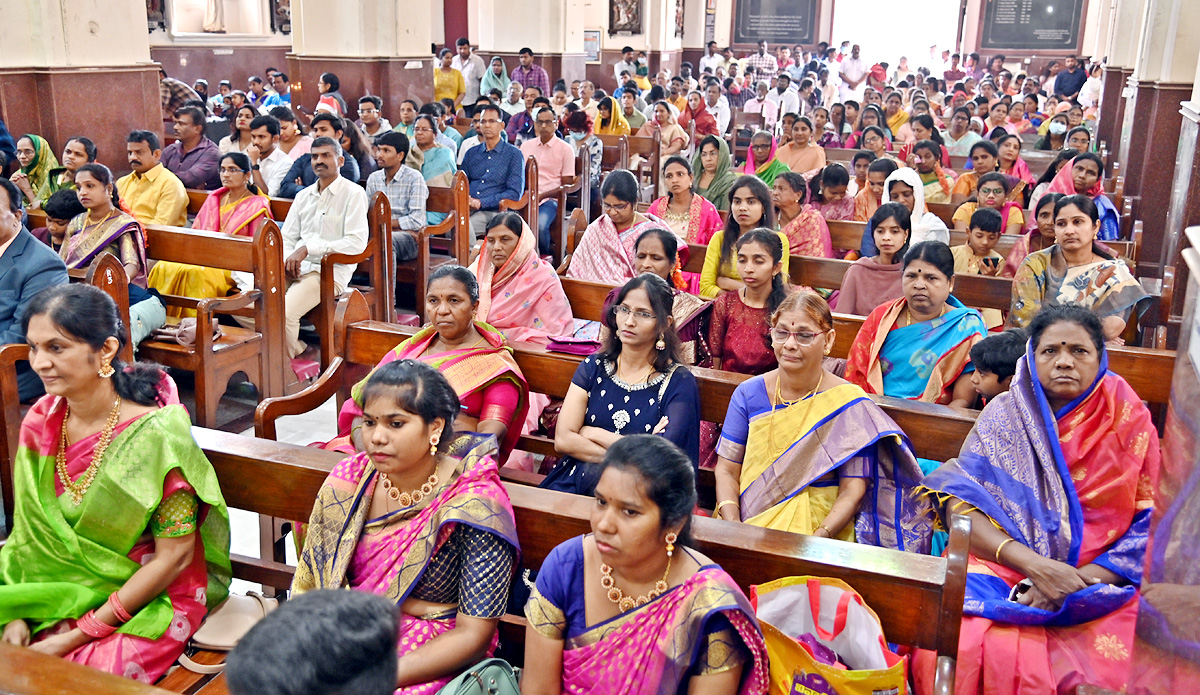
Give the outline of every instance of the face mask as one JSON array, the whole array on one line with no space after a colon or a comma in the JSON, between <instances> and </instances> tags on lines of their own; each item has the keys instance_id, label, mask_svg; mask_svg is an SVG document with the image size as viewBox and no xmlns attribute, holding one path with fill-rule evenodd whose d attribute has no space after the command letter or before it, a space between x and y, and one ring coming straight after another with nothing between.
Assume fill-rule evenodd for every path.
<instances>
[{"instance_id":1,"label":"face mask","mask_svg":"<svg viewBox=\"0 0 1200 695\"><path fill-rule=\"evenodd\" d=\"M1060 135L1064 134L1068 130L1068 126L1059 122L1051 122L1048 128L1049 132L1056 135Z\"/></svg>"},{"instance_id":2,"label":"face mask","mask_svg":"<svg viewBox=\"0 0 1200 695\"><path fill-rule=\"evenodd\" d=\"M573 131L569 133L569 137L574 140L579 141L583 140L587 136L587 132L575 132Z\"/></svg>"},{"instance_id":3,"label":"face mask","mask_svg":"<svg viewBox=\"0 0 1200 695\"><path fill-rule=\"evenodd\" d=\"M647 63L646 58L640 56L637 60L638 65L643 65Z\"/></svg>"}]
</instances>

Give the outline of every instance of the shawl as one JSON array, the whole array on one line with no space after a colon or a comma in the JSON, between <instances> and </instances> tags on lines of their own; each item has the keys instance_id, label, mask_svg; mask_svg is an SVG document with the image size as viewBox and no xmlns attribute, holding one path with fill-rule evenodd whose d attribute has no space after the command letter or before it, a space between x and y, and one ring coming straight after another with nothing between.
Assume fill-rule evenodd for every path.
<instances>
[{"instance_id":1,"label":"shawl","mask_svg":"<svg viewBox=\"0 0 1200 695\"><path fill-rule=\"evenodd\" d=\"M1102 179L1098 179L1091 189L1084 193L1094 201L1100 214L1101 227L1096 237L1102 241L1114 240L1119 237L1119 214L1113 203L1104 192ZM1078 193L1075 187L1072 172L1076 157L1062 167L1052 180L1046 193L1059 193L1065 195L1074 195Z\"/></svg>"},{"instance_id":2,"label":"shawl","mask_svg":"<svg viewBox=\"0 0 1200 695\"><path fill-rule=\"evenodd\" d=\"M685 128L690 124L694 124L694 128L692 131L694 138L701 138L708 135L720 136L716 119L703 105L698 111L693 111L689 104L683 112L679 120L681 126Z\"/></svg>"},{"instance_id":3,"label":"shawl","mask_svg":"<svg viewBox=\"0 0 1200 695\"><path fill-rule=\"evenodd\" d=\"M621 108L610 95L600 101L601 105L607 104L611 114L608 126L603 126L600 119L597 118L594 130L595 134L610 135L631 135L631 129L629 124L625 117Z\"/></svg>"},{"instance_id":4,"label":"shawl","mask_svg":"<svg viewBox=\"0 0 1200 695\"><path fill-rule=\"evenodd\" d=\"M706 198L698 194L693 193L688 213L688 223L686 239L688 244L707 245L713 234L724 227L724 223L716 207ZM657 198L650 206L647 215L664 220L669 212L670 195Z\"/></svg>"},{"instance_id":5,"label":"shawl","mask_svg":"<svg viewBox=\"0 0 1200 695\"><path fill-rule=\"evenodd\" d=\"M732 160L727 142L721 138L716 138L719 149L717 167L707 188L703 190L699 188L699 181L704 170L701 157L702 141L692 159L692 169L696 174L694 188L694 192L698 193L714 204L718 210L728 209L729 203L728 196L736 177L733 172Z\"/></svg>"},{"instance_id":6,"label":"shawl","mask_svg":"<svg viewBox=\"0 0 1200 695\"><path fill-rule=\"evenodd\" d=\"M485 97L493 89L499 89L502 95L507 94L508 87L511 82L507 68L502 58L496 56L492 58L481 79L480 94ZM493 65L498 62L500 63L502 70L499 75L494 74Z\"/></svg>"},{"instance_id":7,"label":"shawl","mask_svg":"<svg viewBox=\"0 0 1200 695\"><path fill-rule=\"evenodd\" d=\"M636 276L635 268L636 240L641 233L650 228L671 229L666 222L644 213L645 221L635 222L625 230L618 232L608 215L602 215L589 225L572 256L567 272L567 277L612 285L621 285ZM686 240L680 239L681 244L686 245Z\"/></svg>"},{"instance_id":8,"label":"shawl","mask_svg":"<svg viewBox=\"0 0 1200 695\"><path fill-rule=\"evenodd\" d=\"M965 441L960 454L921 480L921 487L936 498L940 507L952 496L966 505L949 511L980 511L1013 539L1045 557L1076 566L1095 562L1131 583L1124 587L1096 584L1068 596L1058 611L1050 612L1007 601L1007 584L993 574L972 572L963 614L983 616L1006 623L1064 625L1087 623L1124 606L1134 595L1141 580L1160 455L1157 434L1148 411L1126 381L1107 369L1107 352L1101 352L1100 371L1085 393L1054 413L1033 367L1035 345L1028 345L1026 355L1020 359L1010 389L987 404ZM1091 489L1081 501L1080 487Z\"/></svg>"},{"instance_id":9,"label":"shawl","mask_svg":"<svg viewBox=\"0 0 1200 695\"><path fill-rule=\"evenodd\" d=\"M790 255L826 258L833 258L831 237L825 217L811 205L805 204L797 216L779 230L788 238Z\"/></svg>"},{"instance_id":10,"label":"shawl","mask_svg":"<svg viewBox=\"0 0 1200 695\"><path fill-rule=\"evenodd\" d=\"M215 472L192 437L188 412L178 403L139 416L114 437L95 478L78 509L79 517L73 524L64 515L56 488L55 456L65 415L65 400L49 394L38 401L22 422L14 472L14 529L0 553L0 624L20 618L29 620L34 633L65 619L75 619L100 606L142 566L127 556L143 534L161 502L167 475L177 469L193 488L202 505L203 517L199 530L208 571L207 603L210 609L225 599L231 578L228 515ZM117 632L153 640L165 635L176 615L166 591L152 599Z\"/></svg>"},{"instance_id":11,"label":"shawl","mask_svg":"<svg viewBox=\"0 0 1200 695\"><path fill-rule=\"evenodd\" d=\"M550 337L569 334L575 329L572 310L554 268L540 258L537 252L537 242L531 229L524 222L517 247L498 271L491 260L491 252L486 239L472 269L479 283L480 294L476 317L502 330L509 341L520 341L547 344Z\"/></svg>"},{"instance_id":12,"label":"shawl","mask_svg":"<svg viewBox=\"0 0 1200 695\"><path fill-rule=\"evenodd\" d=\"M845 378L871 393L946 405L951 401L954 383L970 363L969 350L987 334L986 325L978 312L965 306L951 294L946 302L952 310L932 320L894 329L896 323L907 309L907 299L903 297L889 304L881 305L871 312L855 339L850 351L845 370ZM890 380L896 381L903 378L908 394L886 393L884 388L885 366ZM901 353L907 358L907 362L897 359ZM890 338L893 344L885 347Z\"/></svg>"},{"instance_id":13,"label":"shawl","mask_svg":"<svg viewBox=\"0 0 1200 695\"><path fill-rule=\"evenodd\" d=\"M1031 186L1035 184L1036 180L1024 159L1018 156L1013 165L1008 170L1003 172L1007 175L1018 179L1025 182L1027 185Z\"/></svg>"},{"instance_id":14,"label":"shawl","mask_svg":"<svg viewBox=\"0 0 1200 695\"><path fill-rule=\"evenodd\" d=\"M224 233L230 236L252 236L258 225L252 224L261 219L272 219L269 205L270 199L262 194L251 195L224 206L219 203L221 199L229 190L226 186L211 192L205 200L193 223L193 229Z\"/></svg>"},{"instance_id":15,"label":"shawl","mask_svg":"<svg viewBox=\"0 0 1200 695\"><path fill-rule=\"evenodd\" d=\"M498 453L493 438L474 434L455 434L443 456L459 461L452 477L432 498L396 513L412 518L389 539L388 562L365 579L364 588L388 599L398 606L406 600L443 543L448 539L455 525L464 524L495 535L519 550L511 502L500 480L496 459ZM347 586L349 569L367 517L373 492L379 478L367 452L360 452L343 460L330 473L318 493L292 586L293 593L298 594L317 589L337 589Z\"/></svg>"},{"instance_id":16,"label":"shawl","mask_svg":"<svg viewBox=\"0 0 1200 695\"><path fill-rule=\"evenodd\" d=\"M894 134L898 134L900 127L909 122L910 116L904 109L899 109L893 116L889 117L885 116L888 129Z\"/></svg>"},{"instance_id":17,"label":"shawl","mask_svg":"<svg viewBox=\"0 0 1200 695\"><path fill-rule=\"evenodd\" d=\"M31 189L36 193L49 183L51 170L59 168L60 165L48 142L39 135L31 134L21 136L30 140L34 146L34 156L29 165L21 167L20 171L26 175Z\"/></svg>"},{"instance_id":18,"label":"shawl","mask_svg":"<svg viewBox=\"0 0 1200 695\"><path fill-rule=\"evenodd\" d=\"M412 149L421 151L423 157L421 167L421 173L427 184L431 186L448 187L452 185L453 176L457 169L454 155L450 148L436 144L428 150L421 150L418 146Z\"/></svg>"},{"instance_id":19,"label":"shawl","mask_svg":"<svg viewBox=\"0 0 1200 695\"><path fill-rule=\"evenodd\" d=\"M1069 269L1058 244L1030 254L1021 262L1013 281L1013 299L1010 320L1013 326L1026 327L1043 306L1070 304L1081 306L1101 317L1113 315L1125 317L1132 310L1144 311L1148 295L1125 263L1094 242L1092 252L1105 260Z\"/></svg>"},{"instance_id":20,"label":"shawl","mask_svg":"<svg viewBox=\"0 0 1200 695\"><path fill-rule=\"evenodd\" d=\"M669 109L668 125L657 124L660 138L660 150L669 147L671 143L677 140L682 140L682 146L686 148L690 140L686 131L679 125L677 117L673 109ZM644 137L653 137L657 120L649 119L639 130L637 135Z\"/></svg>"},{"instance_id":21,"label":"shawl","mask_svg":"<svg viewBox=\"0 0 1200 695\"><path fill-rule=\"evenodd\" d=\"M899 261L885 266L877 262L877 257L865 257L857 259L847 271L836 298L831 298L830 307L841 313L863 316L870 314L875 308L887 302L892 302L903 296L902 287L902 265Z\"/></svg>"}]
</instances>

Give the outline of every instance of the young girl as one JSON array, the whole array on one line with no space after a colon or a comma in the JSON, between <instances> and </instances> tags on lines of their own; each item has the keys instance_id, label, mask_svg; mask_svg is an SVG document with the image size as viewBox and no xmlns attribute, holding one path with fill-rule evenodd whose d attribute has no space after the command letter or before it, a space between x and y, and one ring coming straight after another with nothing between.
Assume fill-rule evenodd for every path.
<instances>
[{"instance_id":1,"label":"young girl","mask_svg":"<svg viewBox=\"0 0 1200 695\"><path fill-rule=\"evenodd\" d=\"M757 375L773 369L776 364L775 355L764 337L770 329L769 318L787 295L787 285L784 275L784 247L778 235L768 229L760 228L751 231L739 238L737 244L737 266L743 285L739 290L722 293L713 303L709 339L714 369Z\"/></svg>"},{"instance_id":2,"label":"young girl","mask_svg":"<svg viewBox=\"0 0 1200 695\"><path fill-rule=\"evenodd\" d=\"M709 241L700 278L700 296L706 299L713 299L722 291L736 291L744 287L736 266L734 249L737 241L741 236L757 228L773 229L775 225L771 195L767 187L757 176L743 175L734 182L729 195L731 211L723 230L715 233ZM783 247L783 274L788 272L789 245L785 236L779 233Z\"/></svg>"},{"instance_id":3,"label":"young girl","mask_svg":"<svg viewBox=\"0 0 1200 695\"><path fill-rule=\"evenodd\" d=\"M854 220L855 199L847 194L850 178L848 170L840 162L827 165L810 179L809 186L811 197L811 205L828 220L839 220L850 221Z\"/></svg>"},{"instance_id":4,"label":"young girl","mask_svg":"<svg viewBox=\"0 0 1200 695\"><path fill-rule=\"evenodd\" d=\"M902 269L901 260L908 249L911 232L911 214L903 204L889 202L880 206L870 219L877 255L858 259L845 273L839 293L830 302L832 308L841 313L865 316L881 304L896 300L902 296Z\"/></svg>"},{"instance_id":5,"label":"young girl","mask_svg":"<svg viewBox=\"0 0 1200 695\"><path fill-rule=\"evenodd\" d=\"M1003 233L1020 234L1024 231L1025 221L1023 212L1018 204L1007 200L1010 189L1009 179L997 171L980 176L974 199L960 205L952 217L956 231L968 231L970 227L970 219L978 208L992 208L1001 215Z\"/></svg>"}]
</instances>

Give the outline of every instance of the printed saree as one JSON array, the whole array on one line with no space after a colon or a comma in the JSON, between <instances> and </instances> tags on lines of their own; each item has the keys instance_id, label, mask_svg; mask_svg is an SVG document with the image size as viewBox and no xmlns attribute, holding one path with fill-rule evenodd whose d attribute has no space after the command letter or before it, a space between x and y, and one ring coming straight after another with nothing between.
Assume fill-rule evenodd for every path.
<instances>
[{"instance_id":1,"label":"printed saree","mask_svg":"<svg viewBox=\"0 0 1200 695\"><path fill-rule=\"evenodd\" d=\"M1102 356L1101 369L1086 393L1054 413L1032 366L1033 350L1031 346L1019 363L1009 392L988 403L963 446L961 454L926 477L920 484L944 506L950 497L960 501L944 511L979 511L1017 542L1046 557L1074 566L1096 564L1120 576L1126 585L1095 584L1068 596L1056 612L1033 608L1008 600L1011 587L1023 579L1019 572L975 555L970 556L956 684L956 692L1021 693L1071 692L1080 682L1121 691L1129 675L1134 626L1138 609L1136 585L1141 582L1160 456L1157 434L1147 409L1123 378L1107 371L1107 355ZM914 669L920 690L929 692L935 658L925 652L918 656Z\"/></svg>"},{"instance_id":2,"label":"printed saree","mask_svg":"<svg viewBox=\"0 0 1200 695\"><path fill-rule=\"evenodd\" d=\"M1105 260L1069 268L1057 244L1030 254L1021 263L1013 280L1013 301L1009 321L1013 326L1026 327L1042 307L1071 304L1086 308L1102 318L1108 316L1118 316L1127 320L1133 310L1143 311L1149 296L1124 262L1094 243L1093 253Z\"/></svg>"},{"instance_id":3,"label":"printed saree","mask_svg":"<svg viewBox=\"0 0 1200 695\"><path fill-rule=\"evenodd\" d=\"M268 197L260 194L248 196L224 205L219 201L228 192L228 188L222 187L209 194L194 221L192 229L221 233L231 236L252 237L265 221L271 219ZM157 261L149 274L148 285L161 293L200 299L226 296L235 284L230 271L218 268L162 261ZM167 317L181 318L196 316L195 310L176 307L167 307Z\"/></svg>"},{"instance_id":4,"label":"printed saree","mask_svg":"<svg viewBox=\"0 0 1200 695\"><path fill-rule=\"evenodd\" d=\"M741 383L736 391L718 447L718 455L741 464L740 499L742 521L753 525L805 534L813 533L832 507L838 492L837 473L867 479L868 488L852 526L848 526L839 539L903 550L927 553L930 541L927 504L917 502L912 493L922 475L905 433L856 385L840 384L810 397L800 405L771 407L764 376Z\"/></svg>"},{"instance_id":5,"label":"printed saree","mask_svg":"<svg viewBox=\"0 0 1200 695\"><path fill-rule=\"evenodd\" d=\"M833 252L830 232L824 215L811 205L805 204L798 215L779 230L788 238L790 254L822 258L833 258Z\"/></svg>"},{"instance_id":6,"label":"printed saree","mask_svg":"<svg viewBox=\"0 0 1200 695\"><path fill-rule=\"evenodd\" d=\"M58 169L60 165L48 142L39 135L31 134L26 134L19 139L29 139L34 145L34 156L29 165L20 168L20 172L26 175L31 189L35 195L49 185L52 170ZM38 201L27 201L28 205Z\"/></svg>"},{"instance_id":7,"label":"printed saree","mask_svg":"<svg viewBox=\"0 0 1200 695\"><path fill-rule=\"evenodd\" d=\"M66 412L64 400L48 395L38 401L22 422L13 483L15 504L13 533L0 551L0 624L24 618L36 640L73 627L78 618L101 605L130 579L153 554L154 544L143 539L167 496L188 487L201 504L193 521L200 520L193 563L163 592L152 599L112 636L93 641L67 654L66 659L149 683L161 676L177 659L208 611L226 598L231 575L228 515L214 470L192 438L188 413L177 402L119 425L94 480L78 507L56 487L56 456ZM69 475L77 479L91 462L99 434L75 442L66 449Z\"/></svg>"},{"instance_id":8,"label":"printed saree","mask_svg":"<svg viewBox=\"0 0 1200 695\"><path fill-rule=\"evenodd\" d=\"M431 327L425 327L390 351L371 372L390 362L401 359L415 359L434 367L445 376L462 401L475 394L483 393L491 385L507 382L515 386L519 393L519 400L504 439L499 445L501 462L505 460L519 439L521 428L515 424L524 422L529 405L527 384L502 333L490 325L478 320L473 325L485 339L484 345L431 354L425 354L439 334ZM350 435L354 419L362 416L362 393L370 374L354 386L351 392L352 398L343 403L338 422L339 436L322 447L328 450L335 450L350 454L354 453ZM464 414L481 420L488 419L488 413L478 411L472 412L464 406Z\"/></svg>"},{"instance_id":9,"label":"printed saree","mask_svg":"<svg viewBox=\"0 0 1200 695\"><path fill-rule=\"evenodd\" d=\"M900 328L893 328L907 309L907 299L903 297L889 304L881 305L871 312L852 345L846 365L845 378L871 393L946 405L951 402L954 383L970 365L970 348L988 334L983 319L977 311L967 308L952 295L945 301L951 310L935 319Z\"/></svg>"},{"instance_id":10,"label":"printed saree","mask_svg":"<svg viewBox=\"0 0 1200 695\"><path fill-rule=\"evenodd\" d=\"M130 282L141 287L146 287L147 269L145 236L142 226L129 214L121 210L113 210L109 216L94 224L89 224L88 213L84 212L72 219L66 231L60 253L68 269L86 269L99 254L106 251L113 254L123 264L138 264L139 272Z\"/></svg>"},{"instance_id":11,"label":"printed saree","mask_svg":"<svg viewBox=\"0 0 1200 695\"><path fill-rule=\"evenodd\" d=\"M663 196L653 201L648 210L648 215L666 221L674 233L689 244L707 245L713 233L723 228L724 224L715 205L703 196L693 193L690 205L683 224L672 224L674 215L669 209L670 196Z\"/></svg>"},{"instance_id":12,"label":"printed saree","mask_svg":"<svg viewBox=\"0 0 1200 695\"><path fill-rule=\"evenodd\" d=\"M476 315L478 320L486 322L503 331L508 340L547 344L550 337L571 334L575 328L571 309L554 268L538 256L536 239L529 226L523 223L517 247L498 271L491 260L491 250L486 240L471 270L479 281L480 297Z\"/></svg>"},{"instance_id":13,"label":"printed saree","mask_svg":"<svg viewBox=\"0 0 1200 695\"><path fill-rule=\"evenodd\" d=\"M666 222L649 214L643 214L644 220L638 223L636 216L634 223L624 230L618 232L608 215L602 215L589 225L573 255L567 271L567 277L612 285L621 285L636 276L634 264L637 238L645 231L652 228L671 229Z\"/></svg>"},{"instance_id":14,"label":"printed saree","mask_svg":"<svg viewBox=\"0 0 1200 695\"><path fill-rule=\"evenodd\" d=\"M372 540L371 565L355 567L359 544L365 541L364 531L378 474L368 455L363 451L342 461L332 470L319 491L292 587L294 595L317 589L353 588L382 596L401 606L410 596L437 553L459 523L494 535L519 550L512 506L499 477L494 439L478 435L458 434L443 455L459 461L454 474L432 498L397 513L408 518ZM398 647L399 656L412 652L455 627L455 612L418 617L402 613ZM454 677L398 689L403 695L434 694ZM497 641L493 638L489 654L493 653Z\"/></svg>"}]
</instances>

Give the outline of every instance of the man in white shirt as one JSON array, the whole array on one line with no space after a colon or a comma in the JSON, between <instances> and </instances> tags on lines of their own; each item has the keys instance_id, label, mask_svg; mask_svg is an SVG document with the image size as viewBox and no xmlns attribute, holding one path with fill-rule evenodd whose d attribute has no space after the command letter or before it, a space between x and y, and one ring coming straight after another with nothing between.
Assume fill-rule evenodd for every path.
<instances>
[{"instance_id":1,"label":"man in white shirt","mask_svg":"<svg viewBox=\"0 0 1200 695\"><path fill-rule=\"evenodd\" d=\"M727 132L731 118L731 111L727 99L722 95L720 85L714 80L705 88L705 107L708 112L713 115L717 122L718 133L723 134Z\"/></svg>"},{"instance_id":2,"label":"man in white shirt","mask_svg":"<svg viewBox=\"0 0 1200 695\"><path fill-rule=\"evenodd\" d=\"M598 119L598 102L591 98L595 92L595 87L593 83L585 80L580 85L579 89L580 97L575 103L586 113L591 117L595 124Z\"/></svg>"},{"instance_id":3,"label":"man in white shirt","mask_svg":"<svg viewBox=\"0 0 1200 695\"><path fill-rule=\"evenodd\" d=\"M320 279L321 260L328 253L359 254L366 248L368 237L366 192L362 187L340 176L339 170L345 160L340 144L331 138L319 137L313 141L310 151L312 167L318 182L304 189L296 196L281 230L285 260L285 273L290 282L285 297L285 325L288 356L294 359L308 348L299 338L300 319L322 302ZM346 264L334 265L334 293L339 296L350 282L355 266Z\"/></svg>"},{"instance_id":4,"label":"man in white shirt","mask_svg":"<svg viewBox=\"0 0 1200 695\"><path fill-rule=\"evenodd\" d=\"M776 103L767 98L770 90L768 83L764 79L756 84L756 96L743 104L743 112L749 114L762 113L765 129L773 131L778 115L778 107Z\"/></svg>"},{"instance_id":5,"label":"man in white shirt","mask_svg":"<svg viewBox=\"0 0 1200 695\"><path fill-rule=\"evenodd\" d=\"M635 60L636 51L631 47L625 45L622 49L622 61L617 62L614 66L613 74L618 87L623 83L620 76L623 71L627 72L631 75L637 74L637 64Z\"/></svg>"},{"instance_id":6,"label":"man in white shirt","mask_svg":"<svg viewBox=\"0 0 1200 695\"><path fill-rule=\"evenodd\" d=\"M486 69L486 65L480 57L471 50L470 41L464 37L460 37L456 42L457 52L452 61L452 67L460 71L464 79L466 91L462 101L462 107L471 107L479 100L481 80Z\"/></svg>"},{"instance_id":7,"label":"man in white shirt","mask_svg":"<svg viewBox=\"0 0 1200 695\"><path fill-rule=\"evenodd\" d=\"M856 44L852 47L850 55L843 58L840 64L839 75L842 82L841 91L842 100L855 99L861 99L862 91L861 87L865 81L868 69L868 65L860 57L860 46Z\"/></svg>"},{"instance_id":8,"label":"man in white shirt","mask_svg":"<svg viewBox=\"0 0 1200 695\"><path fill-rule=\"evenodd\" d=\"M288 172L294 161L278 147L280 136L280 123L274 116L258 116L251 121L250 128L251 144L244 150L251 162L254 182L267 196L276 197Z\"/></svg>"},{"instance_id":9,"label":"man in white shirt","mask_svg":"<svg viewBox=\"0 0 1200 695\"><path fill-rule=\"evenodd\" d=\"M771 101L776 105L778 114L783 115L790 113L794 113L799 114L800 104L798 95L795 90L790 89L790 79L788 75L784 74L779 74L776 79L776 89L770 90L766 98Z\"/></svg>"},{"instance_id":10,"label":"man in white shirt","mask_svg":"<svg viewBox=\"0 0 1200 695\"><path fill-rule=\"evenodd\" d=\"M718 52L718 44L714 41L709 41L706 47L706 53L699 61L699 69L702 75L706 71L715 75L718 67L722 67L723 61L722 57Z\"/></svg>"}]
</instances>

